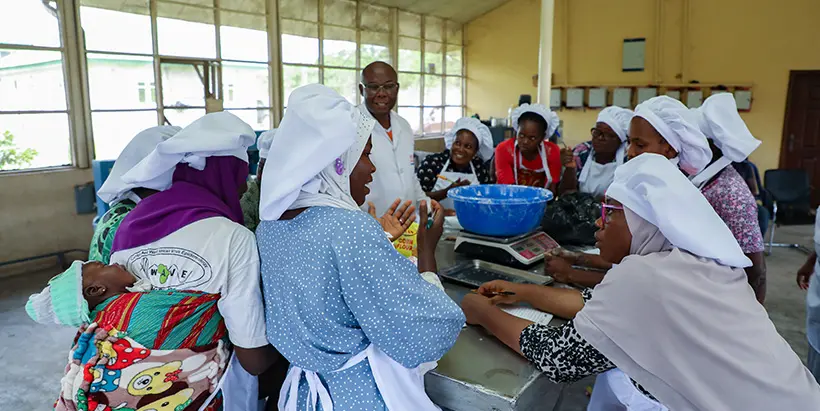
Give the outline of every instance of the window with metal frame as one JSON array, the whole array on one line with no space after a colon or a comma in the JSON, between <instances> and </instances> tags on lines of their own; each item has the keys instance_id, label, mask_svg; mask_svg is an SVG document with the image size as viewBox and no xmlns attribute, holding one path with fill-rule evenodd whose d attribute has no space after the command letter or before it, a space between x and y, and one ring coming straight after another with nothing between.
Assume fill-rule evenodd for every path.
<instances>
[{"instance_id":1,"label":"window with metal frame","mask_svg":"<svg viewBox=\"0 0 820 411\"><path fill-rule=\"evenodd\" d=\"M435 136L447 131L464 112L463 97L463 37L461 24L431 16L424 16L394 9L351 0L279 0L282 53L283 96L285 100L296 87L312 83L321 83L333 88L356 105L362 101L358 91L361 69L373 61L386 61L398 69L400 88L397 112L409 121L416 136ZM391 37L397 30L398 36Z\"/></svg>"},{"instance_id":2,"label":"window with metal frame","mask_svg":"<svg viewBox=\"0 0 820 411\"><path fill-rule=\"evenodd\" d=\"M213 103L236 115L258 130L266 130L272 127L272 116L266 0L131 0L124 2L105 0L79 0L81 21L85 39L91 119L96 159L115 158L135 134L151 125L169 124L183 127L206 113L206 106Z\"/></svg>"},{"instance_id":3,"label":"window with metal frame","mask_svg":"<svg viewBox=\"0 0 820 411\"><path fill-rule=\"evenodd\" d=\"M64 47L61 34L61 24L55 3L36 0L22 0L0 3L0 171L19 170L68 165L72 164L72 154L65 70Z\"/></svg>"},{"instance_id":4,"label":"window with metal frame","mask_svg":"<svg viewBox=\"0 0 820 411\"><path fill-rule=\"evenodd\" d=\"M424 16L402 11L398 11L398 61L399 81L401 88L398 99L398 111L412 126L416 135L421 137L440 135L449 130L464 113L464 103L463 30L461 24L431 16Z\"/></svg>"}]
</instances>

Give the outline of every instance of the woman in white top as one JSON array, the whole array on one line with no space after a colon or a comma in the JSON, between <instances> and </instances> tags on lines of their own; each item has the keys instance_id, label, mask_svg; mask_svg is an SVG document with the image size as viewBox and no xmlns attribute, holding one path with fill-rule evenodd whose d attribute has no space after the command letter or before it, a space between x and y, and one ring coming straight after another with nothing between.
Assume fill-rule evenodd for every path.
<instances>
[{"instance_id":1,"label":"woman in white top","mask_svg":"<svg viewBox=\"0 0 820 411\"><path fill-rule=\"evenodd\" d=\"M573 150L561 149L562 163L565 168L562 177L558 192L563 193L577 191L590 194L598 198L603 198L606 190L613 180L615 169L625 162L629 124L634 112L630 110L614 106L604 108L599 114L596 123L591 132L592 140L577 145Z\"/></svg>"},{"instance_id":2,"label":"woman in white top","mask_svg":"<svg viewBox=\"0 0 820 411\"><path fill-rule=\"evenodd\" d=\"M646 153L620 166L607 193L608 200L596 236L602 257L616 265L594 290L574 291L572 299L579 312L563 327L546 327L513 317L493 305L497 291L508 291L503 287L482 286L479 290L494 300L479 294L467 295L462 303L468 323L479 324L547 372L553 380L570 381L617 368L658 401L634 407L611 397L592 402L590 410L661 410L659 403L675 411L697 410L724 411L816 410L820 405L820 387L785 340L779 334L747 283L742 267L752 265L729 230L696 187L663 156ZM627 391L638 392L627 380Z\"/></svg>"},{"instance_id":3,"label":"woman in white top","mask_svg":"<svg viewBox=\"0 0 820 411\"><path fill-rule=\"evenodd\" d=\"M816 217L814 236L814 249L798 272L797 277L798 286L803 290L807 290L806 303L806 314L807 324L806 333L809 344L809 349L807 365L810 370L820 383L820 262L817 258L817 254L820 250L820 207L818 207Z\"/></svg>"},{"instance_id":4,"label":"woman in white top","mask_svg":"<svg viewBox=\"0 0 820 411\"><path fill-rule=\"evenodd\" d=\"M247 148L253 143L255 135L252 128L233 114L222 112L207 114L159 145L142 161L122 176L123 181L142 185L160 177L169 170L173 170L173 182L170 188L143 200L124 219L114 239L111 262L122 265L139 279L148 281L153 289L196 290L220 295L217 306L224 319L229 339L234 346L235 358L226 374L226 384L239 384L225 387L226 403L249 410L259 396L254 375L261 374L282 358L266 339L259 271L259 260L254 234L243 226L243 216L239 200L245 191L248 172Z\"/></svg>"},{"instance_id":5,"label":"woman in white top","mask_svg":"<svg viewBox=\"0 0 820 411\"><path fill-rule=\"evenodd\" d=\"M452 200L447 198L447 194L450 189L461 186L491 183L492 179L487 163L492 157L494 153L492 136L488 127L475 118L469 118L465 117L458 120L450 131L446 133L444 139L446 148L442 153L428 155L422 162L417 173L422 188L431 199L438 201L446 209L454 209Z\"/></svg>"}]
</instances>

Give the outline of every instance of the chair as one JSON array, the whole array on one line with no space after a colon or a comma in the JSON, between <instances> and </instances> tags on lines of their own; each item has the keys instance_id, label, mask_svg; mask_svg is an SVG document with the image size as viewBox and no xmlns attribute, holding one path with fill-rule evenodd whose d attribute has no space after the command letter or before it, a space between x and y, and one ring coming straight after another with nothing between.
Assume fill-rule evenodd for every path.
<instances>
[{"instance_id":1,"label":"chair","mask_svg":"<svg viewBox=\"0 0 820 411\"><path fill-rule=\"evenodd\" d=\"M770 193L764 189L759 171L756 165L747 159L743 163L748 164L753 174L755 182L757 194L754 198L760 202L758 209L758 220L764 240L771 221L772 211L774 206L774 202Z\"/></svg>"},{"instance_id":2,"label":"chair","mask_svg":"<svg viewBox=\"0 0 820 411\"><path fill-rule=\"evenodd\" d=\"M773 247L797 249L806 253L811 253L808 249L800 244L774 243L774 237L776 229L777 212L779 207L785 207L789 213L798 210L808 213L810 209L811 188L808 175L804 169L776 169L766 171L764 175L765 192L764 205L770 201L772 219L767 254L771 254Z\"/></svg>"}]
</instances>

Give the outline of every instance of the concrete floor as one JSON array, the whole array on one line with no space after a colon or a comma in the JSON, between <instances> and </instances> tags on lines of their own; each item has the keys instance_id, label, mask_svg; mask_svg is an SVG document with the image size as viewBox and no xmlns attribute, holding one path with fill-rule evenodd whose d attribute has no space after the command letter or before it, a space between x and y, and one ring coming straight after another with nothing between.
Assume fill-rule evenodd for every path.
<instances>
[{"instance_id":1,"label":"concrete floor","mask_svg":"<svg viewBox=\"0 0 820 411\"><path fill-rule=\"evenodd\" d=\"M0 373L0 410L49 410L54 402L75 329L56 326L51 327L35 324L25 315L24 304L30 294L40 291L45 284L59 270L55 268L0 280L0 367L4 372ZM805 254L795 250L775 249L772 255L768 257L768 290L766 306L772 320L781 334L805 362L807 352L807 343L805 337L804 293L795 286L795 273L805 260ZM593 378L588 378L574 384L567 389L562 411L580 411L586 408L585 388L592 385ZM813 248L813 227L809 226L779 227L777 237L778 241L800 243Z\"/></svg>"}]
</instances>

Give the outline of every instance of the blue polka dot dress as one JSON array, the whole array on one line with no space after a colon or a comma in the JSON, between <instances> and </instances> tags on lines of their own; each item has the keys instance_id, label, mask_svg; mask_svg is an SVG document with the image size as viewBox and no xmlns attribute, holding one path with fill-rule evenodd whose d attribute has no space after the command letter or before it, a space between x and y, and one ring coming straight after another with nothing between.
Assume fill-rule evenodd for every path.
<instances>
[{"instance_id":1,"label":"blue polka dot dress","mask_svg":"<svg viewBox=\"0 0 820 411\"><path fill-rule=\"evenodd\" d=\"M377 222L366 213L330 207L311 207L292 220L280 221L262 221L257 230L265 302L268 339L293 365L317 372L331 395L335 410L346 411L386 410L366 360L341 372L331 372L342 367L346 361L372 343L404 367L412 368L441 358L454 344L465 320L460 308L445 294L420 276L415 265L395 251ZM302 378L299 389L298 409L304 409L308 392L307 382Z\"/></svg>"}]
</instances>

